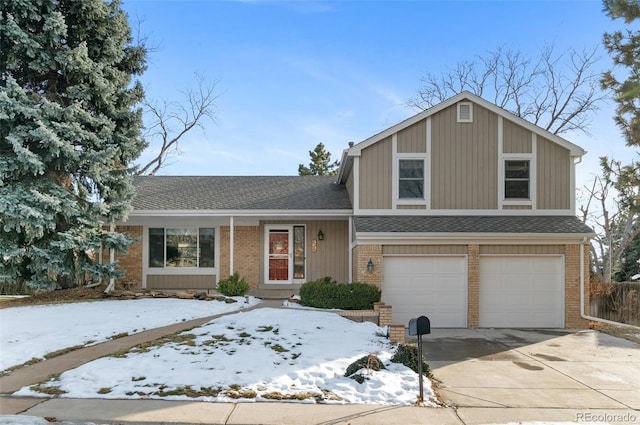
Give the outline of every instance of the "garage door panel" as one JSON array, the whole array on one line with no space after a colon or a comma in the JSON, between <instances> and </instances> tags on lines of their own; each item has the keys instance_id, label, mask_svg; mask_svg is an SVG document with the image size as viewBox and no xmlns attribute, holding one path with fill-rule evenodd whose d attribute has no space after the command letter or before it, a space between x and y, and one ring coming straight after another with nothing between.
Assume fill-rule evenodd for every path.
<instances>
[{"instance_id":1,"label":"garage door panel","mask_svg":"<svg viewBox=\"0 0 640 425\"><path fill-rule=\"evenodd\" d=\"M481 327L564 327L564 285L562 257L542 257L538 256L514 257L486 257L480 259L479 323Z\"/></svg>"},{"instance_id":2,"label":"garage door panel","mask_svg":"<svg viewBox=\"0 0 640 425\"><path fill-rule=\"evenodd\" d=\"M466 257L388 257L384 258L383 275L383 300L393 306L393 322L407 324L410 319L422 315L429 316L432 327L466 327L466 315L467 311L466 296Z\"/></svg>"}]
</instances>

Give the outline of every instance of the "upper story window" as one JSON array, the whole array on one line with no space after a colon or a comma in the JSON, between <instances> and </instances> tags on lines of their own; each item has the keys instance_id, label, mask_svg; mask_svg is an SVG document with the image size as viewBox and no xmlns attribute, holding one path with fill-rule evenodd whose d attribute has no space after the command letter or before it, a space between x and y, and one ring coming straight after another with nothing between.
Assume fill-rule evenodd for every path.
<instances>
[{"instance_id":1,"label":"upper story window","mask_svg":"<svg viewBox=\"0 0 640 425\"><path fill-rule=\"evenodd\" d=\"M465 123L469 123L473 122L473 104L470 102L459 102L457 105L457 122Z\"/></svg>"},{"instance_id":2,"label":"upper story window","mask_svg":"<svg viewBox=\"0 0 640 425\"><path fill-rule=\"evenodd\" d=\"M400 199L424 199L424 160L420 159L401 159L399 162L399 188L398 193Z\"/></svg>"},{"instance_id":3,"label":"upper story window","mask_svg":"<svg viewBox=\"0 0 640 425\"><path fill-rule=\"evenodd\" d=\"M174 268L178 267L207 268L214 268L215 228L149 228L149 267L156 268Z\"/></svg>"},{"instance_id":4,"label":"upper story window","mask_svg":"<svg viewBox=\"0 0 640 425\"><path fill-rule=\"evenodd\" d=\"M530 160L506 160L505 165L504 199L530 199Z\"/></svg>"}]
</instances>

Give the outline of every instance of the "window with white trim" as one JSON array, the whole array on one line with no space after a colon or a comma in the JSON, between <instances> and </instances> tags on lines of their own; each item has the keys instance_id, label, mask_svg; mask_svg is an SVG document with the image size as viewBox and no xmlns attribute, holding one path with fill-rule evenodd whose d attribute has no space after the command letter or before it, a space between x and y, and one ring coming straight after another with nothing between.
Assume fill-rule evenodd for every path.
<instances>
[{"instance_id":1,"label":"window with white trim","mask_svg":"<svg viewBox=\"0 0 640 425\"><path fill-rule=\"evenodd\" d=\"M504 170L504 199L530 199L530 160L506 160Z\"/></svg>"},{"instance_id":2,"label":"window with white trim","mask_svg":"<svg viewBox=\"0 0 640 425\"><path fill-rule=\"evenodd\" d=\"M149 228L149 268L212 268L216 265L214 259L215 247L215 228Z\"/></svg>"},{"instance_id":3,"label":"window with white trim","mask_svg":"<svg viewBox=\"0 0 640 425\"><path fill-rule=\"evenodd\" d=\"M473 104L470 102L459 102L457 105L457 122L464 123L469 123L473 122Z\"/></svg>"},{"instance_id":4,"label":"window with white trim","mask_svg":"<svg viewBox=\"0 0 640 425\"><path fill-rule=\"evenodd\" d=\"M422 159L400 159L398 163L398 195L400 199L424 199L424 179L425 161Z\"/></svg>"}]
</instances>

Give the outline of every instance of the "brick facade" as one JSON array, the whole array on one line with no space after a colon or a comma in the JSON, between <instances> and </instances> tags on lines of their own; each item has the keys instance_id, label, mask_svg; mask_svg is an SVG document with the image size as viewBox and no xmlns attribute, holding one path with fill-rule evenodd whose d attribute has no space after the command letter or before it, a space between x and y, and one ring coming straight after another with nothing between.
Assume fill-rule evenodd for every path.
<instances>
[{"instance_id":1,"label":"brick facade","mask_svg":"<svg viewBox=\"0 0 640 425\"><path fill-rule=\"evenodd\" d=\"M116 280L116 284L124 288L125 282L127 289L140 289L142 286L142 273L143 237L143 226L130 226L120 225L116 230L127 235L135 240L128 248L127 254L120 254L116 252L115 259L118 263L118 270L123 270L125 273L124 277ZM109 249L103 250L103 261L109 262Z\"/></svg>"},{"instance_id":2,"label":"brick facade","mask_svg":"<svg viewBox=\"0 0 640 425\"><path fill-rule=\"evenodd\" d=\"M252 289L258 288L259 281L261 260L260 255L260 230L259 226L234 226L234 272L238 272L240 276L244 278ZM230 265L230 259L229 255L230 247L230 226L220 226L220 263L218 266L220 273L219 279L223 279L233 274L229 269Z\"/></svg>"},{"instance_id":3,"label":"brick facade","mask_svg":"<svg viewBox=\"0 0 640 425\"><path fill-rule=\"evenodd\" d=\"M581 329L588 327L588 322L580 317L580 244L570 244L564 246L565 282L565 328ZM383 263L382 250L382 245L358 245L353 250L353 281L368 283L382 288ZM480 246L476 244L467 245L467 327L474 328L479 327L480 258ZM589 245L583 246L585 252L584 263L585 279L588 283L589 273ZM367 264L370 258L374 264L373 272L367 272ZM588 291L585 291L585 312L589 307Z\"/></svg>"},{"instance_id":4,"label":"brick facade","mask_svg":"<svg viewBox=\"0 0 640 425\"><path fill-rule=\"evenodd\" d=\"M577 244L573 245L565 245L565 327L573 329L583 329L588 327L588 321L584 319L580 316L580 246L584 251L584 266L585 286L589 279L589 271L590 253L588 244L582 245ZM589 313L589 294L588 287L586 287L584 297L584 311Z\"/></svg>"},{"instance_id":5,"label":"brick facade","mask_svg":"<svg viewBox=\"0 0 640 425\"><path fill-rule=\"evenodd\" d=\"M468 281L467 296L468 307L467 320L467 328L477 328L479 325L479 290L480 272L479 268L480 264L480 250L479 245L469 245L467 255L467 277Z\"/></svg>"},{"instance_id":6,"label":"brick facade","mask_svg":"<svg viewBox=\"0 0 640 425\"><path fill-rule=\"evenodd\" d=\"M353 250L353 281L371 284L376 286L381 289L382 287L382 269L383 265L382 258L382 245L358 245ZM370 259L373 264L373 269L370 273L367 268Z\"/></svg>"}]
</instances>

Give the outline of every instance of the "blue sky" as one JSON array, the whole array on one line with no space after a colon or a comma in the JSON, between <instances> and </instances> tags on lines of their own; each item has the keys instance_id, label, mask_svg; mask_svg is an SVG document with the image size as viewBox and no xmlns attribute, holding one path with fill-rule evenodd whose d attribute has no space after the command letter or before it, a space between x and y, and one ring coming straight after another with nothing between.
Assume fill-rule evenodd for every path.
<instances>
[{"instance_id":1,"label":"blue sky","mask_svg":"<svg viewBox=\"0 0 640 425\"><path fill-rule=\"evenodd\" d=\"M149 98L160 101L180 99L180 91L196 85L195 73L205 73L209 80L217 80L216 122L207 121L203 130L195 129L182 141L181 154L158 174L169 175L296 175L298 164L309 162L308 152L322 141L336 160L350 141L358 142L416 113L404 104L418 92L420 77L429 72L438 74L459 62L502 46L534 55L546 44L553 43L557 51L587 48L601 43L603 33L622 26L604 15L600 1L275 1L193 1L123 0L123 6L135 28L140 21L140 30L154 50L148 57L149 68L141 78ZM590 126L591 135L565 134L565 138L581 146L589 152L578 168L578 185L584 184L597 169L598 156L606 155L624 159L634 152L626 148L612 120L614 106L605 104ZM607 68L611 60L601 48L601 69Z\"/></svg>"}]
</instances>

